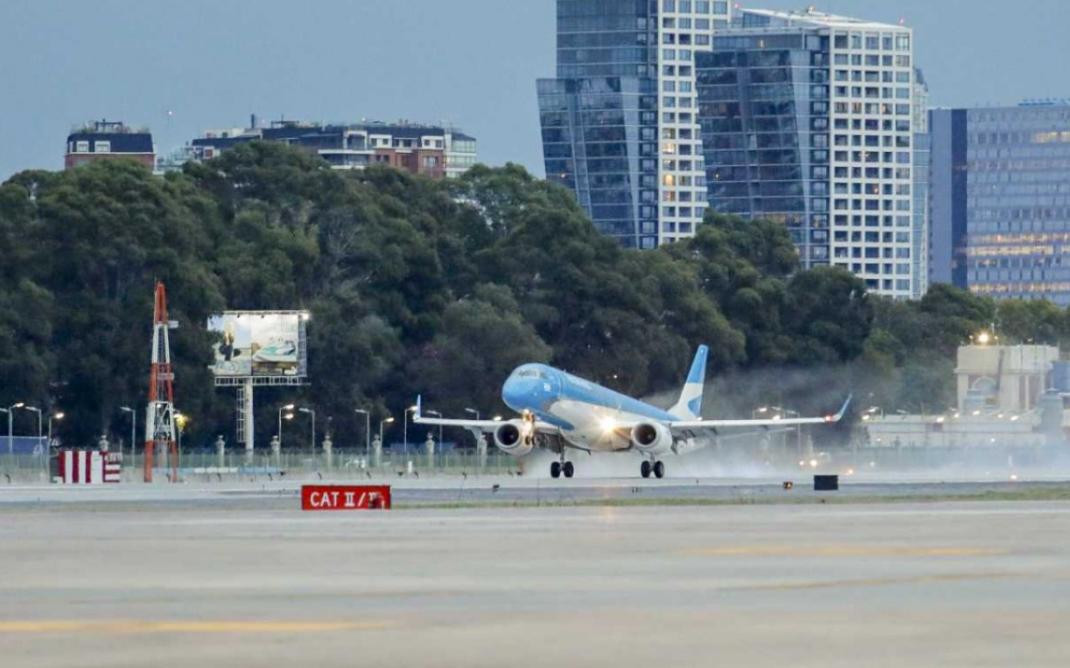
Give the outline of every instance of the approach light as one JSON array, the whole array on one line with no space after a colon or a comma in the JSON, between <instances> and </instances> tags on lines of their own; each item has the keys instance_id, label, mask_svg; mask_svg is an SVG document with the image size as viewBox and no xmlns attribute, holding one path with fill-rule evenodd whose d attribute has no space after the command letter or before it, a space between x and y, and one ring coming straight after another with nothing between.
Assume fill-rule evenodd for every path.
<instances>
[{"instance_id":1,"label":"approach light","mask_svg":"<svg viewBox=\"0 0 1070 668\"><path fill-rule=\"evenodd\" d=\"M616 422L613 418L609 416L605 416L600 419L600 426L604 432L610 432L614 430L617 426Z\"/></svg>"},{"instance_id":2,"label":"approach light","mask_svg":"<svg viewBox=\"0 0 1070 668\"><path fill-rule=\"evenodd\" d=\"M495 415L493 418L494 421L500 421L502 420L502 416L499 415Z\"/></svg>"},{"instance_id":3,"label":"approach light","mask_svg":"<svg viewBox=\"0 0 1070 668\"><path fill-rule=\"evenodd\" d=\"M981 331L976 337L976 342L982 345L986 345L990 342L991 338L990 334L986 331Z\"/></svg>"},{"instance_id":4,"label":"approach light","mask_svg":"<svg viewBox=\"0 0 1070 668\"><path fill-rule=\"evenodd\" d=\"M818 464L818 460L816 459L812 459L808 462L811 468L816 468Z\"/></svg>"},{"instance_id":5,"label":"approach light","mask_svg":"<svg viewBox=\"0 0 1070 668\"><path fill-rule=\"evenodd\" d=\"M293 403L282 406L282 409L287 411L291 411L295 408L295 404L294 405Z\"/></svg>"},{"instance_id":6,"label":"approach light","mask_svg":"<svg viewBox=\"0 0 1070 668\"><path fill-rule=\"evenodd\" d=\"M389 417L384 420L383 421L383 422L388 423L392 423L396 420L395 419L394 417Z\"/></svg>"},{"instance_id":7,"label":"approach light","mask_svg":"<svg viewBox=\"0 0 1070 668\"><path fill-rule=\"evenodd\" d=\"M54 419L59 420L63 419L65 417L65 413L61 412L58 412L52 416Z\"/></svg>"}]
</instances>

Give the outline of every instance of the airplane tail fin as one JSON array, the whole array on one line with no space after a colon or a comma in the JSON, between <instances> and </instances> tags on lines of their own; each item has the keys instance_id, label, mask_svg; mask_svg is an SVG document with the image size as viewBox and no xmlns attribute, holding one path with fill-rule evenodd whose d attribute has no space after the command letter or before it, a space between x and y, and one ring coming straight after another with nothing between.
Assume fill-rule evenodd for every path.
<instances>
[{"instance_id":1,"label":"airplane tail fin","mask_svg":"<svg viewBox=\"0 0 1070 668\"><path fill-rule=\"evenodd\" d=\"M698 348L678 401L669 411L673 415L683 420L697 420L700 416L708 351L708 346L702 345Z\"/></svg>"}]
</instances>

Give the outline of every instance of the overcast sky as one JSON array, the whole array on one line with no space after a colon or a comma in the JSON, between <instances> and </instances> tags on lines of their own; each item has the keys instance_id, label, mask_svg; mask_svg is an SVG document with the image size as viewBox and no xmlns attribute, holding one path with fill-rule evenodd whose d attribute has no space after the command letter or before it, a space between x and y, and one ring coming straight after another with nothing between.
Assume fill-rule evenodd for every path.
<instances>
[{"instance_id":1,"label":"overcast sky","mask_svg":"<svg viewBox=\"0 0 1070 668\"><path fill-rule=\"evenodd\" d=\"M69 1L57 0L0 0L0 180L26 168L60 169L66 136L73 125L102 116L152 128L158 152L167 152L210 128L245 126L254 111L264 120L280 118L329 121L408 119L428 123L451 122L477 137L480 160L497 165L513 160L542 175L534 79L554 73L554 0L323 0L306 3L278 0ZM830 0L815 3L820 10L890 22L902 19L916 30L916 59L928 78L933 106L1015 103L1023 98L1070 97L1070 0ZM793 10L804 5L771 0L742 5Z\"/></svg>"}]
</instances>

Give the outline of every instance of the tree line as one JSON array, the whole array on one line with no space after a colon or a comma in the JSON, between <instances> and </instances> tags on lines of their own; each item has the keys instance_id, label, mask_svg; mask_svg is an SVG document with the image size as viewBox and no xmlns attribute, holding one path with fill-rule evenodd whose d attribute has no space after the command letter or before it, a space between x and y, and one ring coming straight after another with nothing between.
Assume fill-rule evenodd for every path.
<instances>
[{"instance_id":1,"label":"tree line","mask_svg":"<svg viewBox=\"0 0 1070 668\"><path fill-rule=\"evenodd\" d=\"M549 363L632 395L648 396L677 389L696 345L709 344L714 393L707 401L707 414L729 414L771 402L802 411L827 410L849 391L888 410L940 411L953 402L954 349L976 331L996 324L1004 341L1059 343L1070 336L1070 314L1046 301L994 301L943 285L934 286L921 300L896 302L868 294L862 282L846 271L825 267L801 271L792 241L781 224L709 213L694 238L652 251L627 251L597 232L570 192L511 165L500 168L475 167L460 179L437 182L381 166L358 172L336 172L316 156L279 144L254 142L236 147L217 158L159 178L136 164L109 160L64 172L24 171L0 185L0 406L24 400L69 415L57 428L66 444L89 444L103 432L120 438L130 431L120 405L143 406L147 384L154 279L166 283L172 317L181 323L172 333L177 407L190 418L185 444L207 444L220 433L233 440L234 391L214 389L210 372L212 336L204 326L209 315L225 309L309 309L310 387L258 390L257 434L272 435L277 406L296 401L330 417L337 447L363 443L361 407L378 419L401 412L421 392L426 406L454 416L473 406L487 415L502 411L499 386L512 367L531 360ZM793 373L819 386L785 382Z\"/></svg>"}]
</instances>

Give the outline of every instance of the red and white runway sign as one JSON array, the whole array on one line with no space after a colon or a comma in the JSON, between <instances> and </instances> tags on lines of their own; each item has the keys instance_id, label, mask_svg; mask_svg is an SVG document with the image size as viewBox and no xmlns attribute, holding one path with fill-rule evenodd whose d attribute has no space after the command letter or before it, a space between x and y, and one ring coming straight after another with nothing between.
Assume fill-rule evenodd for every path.
<instances>
[{"instance_id":1,"label":"red and white runway sign","mask_svg":"<svg viewBox=\"0 0 1070 668\"><path fill-rule=\"evenodd\" d=\"M88 484L119 483L121 470L121 455L93 450L63 450L58 453L58 478L65 484Z\"/></svg>"},{"instance_id":2,"label":"red and white runway sign","mask_svg":"<svg viewBox=\"0 0 1070 668\"><path fill-rule=\"evenodd\" d=\"M303 485L301 489L302 510L310 511L329 510L354 510L387 509L391 507L391 489L389 485Z\"/></svg>"}]
</instances>

